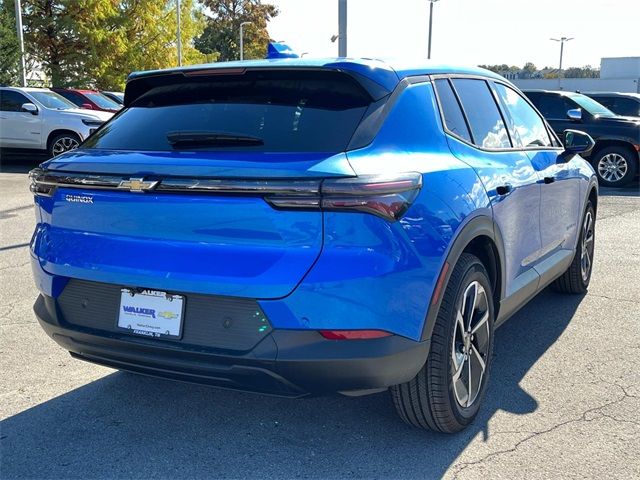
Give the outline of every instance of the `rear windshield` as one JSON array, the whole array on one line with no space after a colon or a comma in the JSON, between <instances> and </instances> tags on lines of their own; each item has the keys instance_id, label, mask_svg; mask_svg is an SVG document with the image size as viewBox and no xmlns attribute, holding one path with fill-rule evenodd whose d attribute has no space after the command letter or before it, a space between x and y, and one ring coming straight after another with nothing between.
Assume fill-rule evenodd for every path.
<instances>
[{"instance_id":1,"label":"rear windshield","mask_svg":"<svg viewBox=\"0 0 640 480\"><path fill-rule=\"evenodd\" d=\"M309 71L249 71L241 74L185 77L170 76L135 80L130 83L126 95L130 105L84 143L84 148L153 151L187 150L297 152L335 152L344 151L371 101L370 96L354 79L338 71ZM194 138L207 138L201 142L194 142Z\"/></svg>"}]
</instances>

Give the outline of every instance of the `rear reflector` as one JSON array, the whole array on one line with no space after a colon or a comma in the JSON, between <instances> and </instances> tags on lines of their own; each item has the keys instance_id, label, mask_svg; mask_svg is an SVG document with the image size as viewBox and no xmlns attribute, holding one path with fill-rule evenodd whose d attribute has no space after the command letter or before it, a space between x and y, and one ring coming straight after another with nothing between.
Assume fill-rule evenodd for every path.
<instances>
[{"instance_id":1,"label":"rear reflector","mask_svg":"<svg viewBox=\"0 0 640 480\"><path fill-rule=\"evenodd\" d=\"M320 330L319 332L324 338L332 340L345 340L368 339L373 339L391 336L391 333L379 330Z\"/></svg>"}]
</instances>

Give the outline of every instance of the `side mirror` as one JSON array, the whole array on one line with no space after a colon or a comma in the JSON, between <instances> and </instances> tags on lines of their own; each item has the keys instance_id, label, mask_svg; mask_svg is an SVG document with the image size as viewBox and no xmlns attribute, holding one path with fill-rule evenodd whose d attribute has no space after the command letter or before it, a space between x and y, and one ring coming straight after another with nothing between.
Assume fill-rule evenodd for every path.
<instances>
[{"instance_id":1,"label":"side mirror","mask_svg":"<svg viewBox=\"0 0 640 480\"><path fill-rule=\"evenodd\" d=\"M37 106L32 103L25 103L21 105L21 111L30 113L33 115L38 115L38 110Z\"/></svg>"},{"instance_id":2,"label":"side mirror","mask_svg":"<svg viewBox=\"0 0 640 480\"><path fill-rule=\"evenodd\" d=\"M595 143L591 136L584 132L575 130L564 130L564 144L566 153L577 154L588 152L594 147Z\"/></svg>"},{"instance_id":3,"label":"side mirror","mask_svg":"<svg viewBox=\"0 0 640 480\"><path fill-rule=\"evenodd\" d=\"M567 116L570 120L575 121L581 121L582 119L582 110L578 108L579 109L571 109L567 111Z\"/></svg>"},{"instance_id":4,"label":"side mirror","mask_svg":"<svg viewBox=\"0 0 640 480\"><path fill-rule=\"evenodd\" d=\"M87 103L82 103L84 104L81 104L80 108L85 109L93 109L93 106L91 104Z\"/></svg>"}]
</instances>

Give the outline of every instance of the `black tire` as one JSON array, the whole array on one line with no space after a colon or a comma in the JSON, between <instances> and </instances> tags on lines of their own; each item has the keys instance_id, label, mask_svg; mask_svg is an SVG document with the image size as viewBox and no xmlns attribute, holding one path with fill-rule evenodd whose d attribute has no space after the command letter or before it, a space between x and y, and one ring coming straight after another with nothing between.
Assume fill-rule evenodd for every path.
<instances>
[{"instance_id":1,"label":"black tire","mask_svg":"<svg viewBox=\"0 0 640 480\"><path fill-rule=\"evenodd\" d=\"M572 263L562 276L557 279L553 282L552 287L555 291L562 293L575 294L582 294L587 291L590 281L592 271L594 255L596 215L592 204L589 200L580 225L580 233L576 250ZM589 265L585 272L583 272L583 262L585 262L585 249L588 256ZM591 220L591 227L587 226L589 217Z\"/></svg>"},{"instance_id":2,"label":"black tire","mask_svg":"<svg viewBox=\"0 0 640 480\"><path fill-rule=\"evenodd\" d=\"M79 136L77 134L70 132L65 132L56 135L52 137L49 141L47 150L50 158L59 155L64 152L70 150L77 148L81 141Z\"/></svg>"},{"instance_id":3,"label":"black tire","mask_svg":"<svg viewBox=\"0 0 640 480\"><path fill-rule=\"evenodd\" d=\"M494 322L494 309L492 297L492 289L485 267L478 258L471 254L463 253L455 266L445 290L432 335L430 351L426 363L414 378L408 382L389 388L396 409L402 420L412 426L447 433L452 433L462 430L474 420L477 415L485 393L492 361ZM485 292L486 306L479 298L478 329L475 333L475 343L465 339L460 352L459 334L457 313L463 304L463 298L474 284L479 284ZM460 393L454 385L454 375L455 367L454 352L460 360L458 372L462 372L467 361L473 365L474 347L476 356L475 365L480 365L477 359L479 351L485 365L484 372L474 384L478 386L476 394L471 401L468 394L468 405L463 406L458 399ZM480 339L485 335L485 325L479 319L486 317L486 342ZM472 344L469 356L459 357ZM488 316L480 309L484 307ZM463 380L462 375L456 385ZM465 325L464 335L468 332Z\"/></svg>"},{"instance_id":4,"label":"black tire","mask_svg":"<svg viewBox=\"0 0 640 480\"><path fill-rule=\"evenodd\" d=\"M638 173L638 166L639 162L638 153L631 148L620 145L606 147L598 150L592 154L592 164L595 170L600 185L608 187L622 187L626 185L634 179ZM613 169L613 172L607 172L608 167ZM625 174L618 178L622 173L623 169Z\"/></svg>"}]
</instances>

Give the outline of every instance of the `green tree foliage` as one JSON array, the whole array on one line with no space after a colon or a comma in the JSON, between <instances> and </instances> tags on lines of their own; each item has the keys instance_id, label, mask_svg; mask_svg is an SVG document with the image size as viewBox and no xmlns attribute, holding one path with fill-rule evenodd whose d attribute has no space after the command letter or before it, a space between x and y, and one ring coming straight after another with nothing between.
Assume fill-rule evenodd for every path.
<instances>
[{"instance_id":1,"label":"green tree foliage","mask_svg":"<svg viewBox=\"0 0 640 480\"><path fill-rule=\"evenodd\" d=\"M256 0L203 0L207 17L207 24L201 36L195 40L195 47L207 56L208 60L226 61L239 59L239 30L241 22L252 22L244 28L244 59L251 59L264 58L269 40L267 29L267 23L279 13L276 6Z\"/></svg>"},{"instance_id":2,"label":"green tree foliage","mask_svg":"<svg viewBox=\"0 0 640 480\"><path fill-rule=\"evenodd\" d=\"M99 89L119 89L123 87L127 74L132 71L167 68L178 65L176 41L177 28L175 0L136 0L124 1L102 0L76 0L84 5L85 10L91 11L93 15L79 26L80 33L87 41L90 51L86 63L86 69L91 78L95 79L94 84ZM193 47L192 39L201 33L204 27L203 17L200 11L194 7L194 0L181 0L181 32L183 65L205 62L205 57Z\"/></svg>"},{"instance_id":3,"label":"green tree foliage","mask_svg":"<svg viewBox=\"0 0 640 480\"><path fill-rule=\"evenodd\" d=\"M0 3L0 84L16 85L19 84L20 72L20 61L19 44L16 31L14 8L13 0L2 0Z\"/></svg>"},{"instance_id":4,"label":"green tree foliage","mask_svg":"<svg viewBox=\"0 0 640 480\"><path fill-rule=\"evenodd\" d=\"M584 67L574 67L564 70L564 78L599 78L600 74L599 69L595 69L589 65Z\"/></svg>"},{"instance_id":5,"label":"green tree foliage","mask_svg":"<svg viewBox=\"0 0 640 480\"><path fill-rule=\"evenodd\" d=\"M37 59L55 86L74 86L121 90L130 71L165 68L177 65L176 36L176 0L23 0L23 19L25 26L25 45L31 55ZM194 0L181 0L181 26L184 64L201 62L205 58L193 47L192 39L200 34L204 27L202 13L194 6Z\"/></svg>"}]
</instances>

